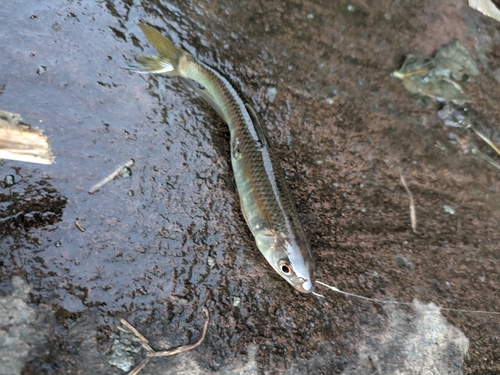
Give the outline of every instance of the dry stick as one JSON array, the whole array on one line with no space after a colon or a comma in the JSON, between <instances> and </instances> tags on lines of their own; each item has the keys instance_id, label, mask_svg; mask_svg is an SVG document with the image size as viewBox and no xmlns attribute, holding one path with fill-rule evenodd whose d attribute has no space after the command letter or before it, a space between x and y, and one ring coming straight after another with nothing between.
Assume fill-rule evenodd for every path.
<instances>
[{"instance_id":1,"label":"dry stick","mask_svg":"<svg viewBox=\"0 0 500 375\"><path fill-rule=\"evenodd\" d=\"M430 69L426 68L422 68L411 72L406 73L402 73L398 71L393 72L392 75L395 77L403 80L408 78L409 77L417 74L428 73Z\"/></svg>"},{"instance_id":2,"label":"dry stick","mask_svg":"<svg viewBox=\"0 0 500 375\"><path fill-rule=\"evenodd\" d=\"M202 343L205 337L208 328L209 322L209 314L208 309L205 307L203 308L207 318L204 325L201 337L197 342L193 344L180 347L173 349L162 351L158 351L148 352L146 356L153 357L157 357L174 355L180 353L191 350L195 348Z\"/></svg>"},{"instance_id":3,"label":"dry stick","mask_svg":"<svg viewBox=\"0 0 500 375\"><path fill-rule=\"evenodd\" d=\"M400 172L400 178L403 185L409 197L410 205L410 211L411 225L414 232L415 233L417 233L417 223L416 210L414 202L413 196L407 185L406 181L401 171Z\"/></svg>"},{"instance_id":4,"label":"dry stick","mask_svg":"<svg viewBox=\"0 0 500 375\"><path fill-rule=\"evenodd\" d=\"M142 362L131 371L128 375L137 375L146 365L149 362L150 358L151 357L146 357Z\"/></svg>"},{"instance_id":5,"label":"dry stick","mask_svg":"<svg viewBox=\"0 0 500 375\"><path fill-rule=\"evenodd\" d=\"M134 165L134 160L132 159L120 166L113 172L108 176L92 187L87 193L92 194L98 190L104 185L112 180L119 175L122 169Z\"/></svg>"},{"instance_id":6,"label":"dry stick","mask_svg":"<svg viewBox=\"0 0 500 375\"><path fill-rule=\"evenodd\" d=\"M479 150L477 148L473 147L472 149L471 147L471 152L475 155L479 156L480 157L484 160L489 163L493 166L498 169L500 169L500 164L490 157Z\"/></svg>"},{"instance_id":7,"label":"dry stick","mask_svg":"<svg viewBox=\"0 0 500 375\"><path fill-rule=\"evenodd\" d=\"M161 351L156 351L149 345L149 341L138 331L129 323L125 319L121 318L119 319L122 324L133 334L137 337L140 343L147 352L146 355L147 357L135 368L127 375L137 375L147 364L151 357L160 357L169 356L177 354L191 350L199 346L203 342L207 332L210 318L208 309L204 306L203 308L206 315L206 320L203 328L201 337L196 343L179 347L172 349Z\"/></svg>"},{"instance_id":8,"label":"dry stick","mask_svg":"<svg viewBox=\"0 0 500 375\"><path fill-rule=\"evenodd\" d=\"M149 345L149 341L138 331L129 323L123 318L119 318L120 322L128 329L126 330L118 327L124 331L128 331L135 335L144 349L149 352L153 352L155 350ZM140 364L135 367L128 375L136 375L146 366L150 359L150 357L146 357L146 358L142 360Z\"/></svg>"},{"instance_id":9,"label":"dry stick","mask_svg":"<svg viewBox=\"0 0 500 375\"><path fill-rule=\"evenodd\" d=\"M140 342L144 349L150 352L155 351L149 345L149 341L127 321L123 318L119 318L120 322L133 334L138 338Z\"/></svg>"},{"instance_id":10,"label":"dry stick","mask_svg":"<svg viewBox=\"0 0 500 375\"><path fill-rule=\"evenodd\" d=\"M413 306L413 303L383 300L366 297L351 293L340 290L337 288L324 283L319 281L316 281L317 284L324 286L335 292L348 296L360 299L374 302L382 304L393 304L409 306ZM493 311L475 310L457 309L440 307L440 310L453 311L457 312L472 313L484 314L495 315L500 315L500 312Z\"/></svg>"},{"instance_id":11,"label":"dry stick","mask_svg":"<svg viewBox=\"0 0 500 375\"><path fill-rule=\"evenodd\" d=\"M472 129L476 134L492 148L493 148L498 155L500 155L500 150L487 136L483 134L474 127L475 126L469 125L468 128Z\"/></svg>"},{"instance_id":12,"label":"dry stick","mask_svg":"<svg viewBox=\"0 0 500 375\"><path fill-rule=\"evenodd\" d=\"M85 228L83 228L83 226L77 221L75 221L75 225L77 228L78 229L82 232L85 232Z\"/></svg>"}]
</instances>

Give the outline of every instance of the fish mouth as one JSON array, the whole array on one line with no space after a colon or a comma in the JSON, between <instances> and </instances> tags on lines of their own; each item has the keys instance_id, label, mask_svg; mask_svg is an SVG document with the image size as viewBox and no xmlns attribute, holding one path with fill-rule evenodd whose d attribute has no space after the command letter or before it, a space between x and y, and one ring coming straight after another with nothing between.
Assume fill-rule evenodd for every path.
<instances>
[{"instance_id":1,"label":"fish mouth","mask_svg":"<svg viewBox=\"0 0 500 375\"><path fill-rule=\"evenodd\" d=\"M306 280L306 281L296 287L296 289L303 293L311 293L314 291L315 287L315 283L311 282L311 280Z\"/></svg>"}]
</instances>

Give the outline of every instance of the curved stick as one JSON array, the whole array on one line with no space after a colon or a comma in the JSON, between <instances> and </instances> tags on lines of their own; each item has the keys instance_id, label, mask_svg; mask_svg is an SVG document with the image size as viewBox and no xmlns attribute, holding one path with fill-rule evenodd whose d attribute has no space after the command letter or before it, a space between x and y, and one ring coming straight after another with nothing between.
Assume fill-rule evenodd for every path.
<instances>
[{"instance_id":1,"label":"curved stick","mask_svg":"<svg viewBox=\"0 0 500 375\"><path fill-rule=\"evenodd\" d=\"M137 337L139 341L142 346L146 351L146 358L127 375L137 375L146 365L149 361L151 357L160 357L169 356L177 354L191 350L199 346L203 342L207 332L210 319L208 308L204 307L203 308L206 315L206 320L203 328L201 337L196 343L162 351L157 351L152 348L149 344L149 340L145 338L142 334L123 318L119 318L120 322L127 328L127 330ZM123 330L123 328L119 328Z\"/></svg>"},{"instance_id":2,"label":"curved stick","mask_svg":"<svg viewBox=\"0 0 500 375\"><path fill-rule=\"evenodd\" d=\"M202 334L200 338L196 343L179 347L172 349L161 351L148 351L147 356L150 357L156 357L169 356L191 350L195 348L203 342L207 331L208 330L209 320L210 319L208 309L204 306L204 311L206 315L206 320L203 329Z\"/></svg>"}]
</instances>

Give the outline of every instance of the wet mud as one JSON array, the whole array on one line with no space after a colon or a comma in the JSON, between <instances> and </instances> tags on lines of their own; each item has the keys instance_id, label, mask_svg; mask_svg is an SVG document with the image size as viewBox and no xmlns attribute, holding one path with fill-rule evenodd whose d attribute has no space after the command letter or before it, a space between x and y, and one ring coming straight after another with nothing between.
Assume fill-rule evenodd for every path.
<instances>
[{"instance_id":1,"label":"wet mud","mask_svg":"<svg viewBox=\"0 0 500 375\"><path fill-rule=\"evenodd\" d=\"M0 357L11 358L1 374L122 374L142 357L119 329L118 317L126 318L159 349L196 342L204 324L203 306L207 306L212 317L205 342L190 353L152 360L140 374L255 374L324 374L385 373L416 370L431 371L425 363L452 374L495 374L500 373L499 316L437 310L434 305L448 308L499 311L500 302L500 233L500 171L463 149L437 115L442 106L431 101L425 106L389 74L400 68L406 53L431 57L441 46L456 37L476 57L481 74L466 84L474 110L491 124L500 124L500 24L467 7L465 1L367 2L294 1L212 2L53 1L26 4L15 0L2 5L0 20L5 32L0 35L0 109L21 113L25 121L42 129L49 138L57 162L50 166L0 161L0 310L6 317L23 310L27 314L15 321L1 319L3 339L11 341L10 351L1 346ZM346 291L373 298L414 303L410 306L387 306L342 296L318 287L325 299L296 292L271 269L257 249L241 214L230 164L228 130L217 114L174 79L134 75L122 68L136 55L154 52L136 25L139 20L154 25L180 46L229 77L253 102L271 142L276 148L316 258L318 279ZM131 176L112 180L91 195L87 190L132 158ZM403 174L416 203L417 233L411 227L408 196L399 178ZM133 359L112 357L119 348Z\"/></svg>"}]
</instances>

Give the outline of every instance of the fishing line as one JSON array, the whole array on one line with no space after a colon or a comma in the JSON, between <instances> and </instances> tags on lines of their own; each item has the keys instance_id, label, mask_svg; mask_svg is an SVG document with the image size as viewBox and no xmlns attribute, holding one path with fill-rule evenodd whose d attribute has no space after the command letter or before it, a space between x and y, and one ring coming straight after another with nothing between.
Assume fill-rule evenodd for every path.
<instances>
[{"instance_id":1,"label":"fishing line","mask_svg":"<svg viewBox=\"0 0 500 375\"><path fill-rule=\"evenodd\" d=\"M317 284L324 286L335 292L348 296L360 299L374 302L382 304L392 304L409 306L413 306L413 303L383 300L366 297L359 295L343 291L333 286L331 286L319 281L316 281L316 285ZM500 315L500 312L492 311L474 310L456 309L452 308L438 307L442 310L459 312L468 313L487 314L494 315ZM324 297L323 295L313 292L313 294L319 297Z\"/></svg>"}]
</instances>

